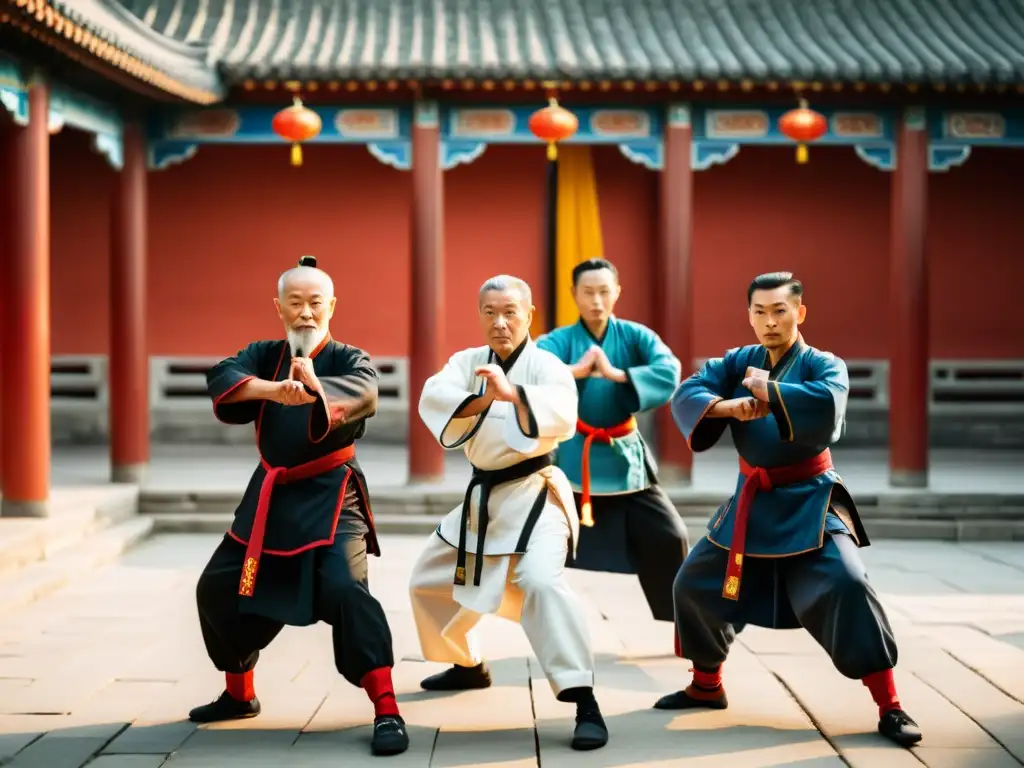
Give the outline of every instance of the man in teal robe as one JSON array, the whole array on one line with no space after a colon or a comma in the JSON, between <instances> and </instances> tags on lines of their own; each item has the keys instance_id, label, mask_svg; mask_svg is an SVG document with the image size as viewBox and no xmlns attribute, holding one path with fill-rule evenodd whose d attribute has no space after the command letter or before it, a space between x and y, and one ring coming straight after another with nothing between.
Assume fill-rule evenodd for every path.
<instances>
[{"instance_id":1,"label":"man in teal robe","mask_svg":"<svg viewBox=\"0 0 1024 768\"><path fill-rule=\"evenodd\" d=\"M637 427L635 415L667 404L682 374L680 362L652 330L638 323L616 318L613 312L621 291L615 266L605 259L591 259L577 265L573 271L573 293L581 316L578 322L543 335L536 343L569 365L577 382L579 403L577 435L557 448L557 463L571 481L582 520L577 555L569 566L589 570L637 575L655 620L673 621L672 583L686 555L689 543L684 522L658 482L655 462Z\"/></svg>"},{"instance_id":2,"label":"man in teal robe","mask_svg":"<svg viewBox=\"0 0 1024 768\"><path fill-rule=\"evenodd\" d=\"M672 415L694 453L712 448L729 426L741 465L734 496L709 521L707 536L696 545L679 572L674 585L678 655L693 661L693 682L686 689L663 697L654 706L661 709L726 708L721 668L737 635L747 624L784 629L804 627L827 652L841 675L864 682L879 709L879 733L904 747L922 740L918 726L901 707L893 676L898 648L884 610L869 581L857 549L869 544L852 498L832 464L830 450L843 434L849 387L848 369L841 359L806 345L798 329L806 316L802 285L788 272L759 275L748 288L748 312L760 344L729 350L683 382L672 399Z\"/></svg>"}]
</instances>

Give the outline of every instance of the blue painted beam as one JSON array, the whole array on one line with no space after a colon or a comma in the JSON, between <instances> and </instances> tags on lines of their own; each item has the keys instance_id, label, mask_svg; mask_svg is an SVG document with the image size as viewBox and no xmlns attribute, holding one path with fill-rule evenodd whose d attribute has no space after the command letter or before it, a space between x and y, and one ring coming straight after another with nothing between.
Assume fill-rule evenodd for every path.
<instances>
[{"instance_id":1,"label":"blue painted beam","mask_svg":"<svg viewBox=\"0 0 1024 768\"><path fill-rule=\"evenodd\" d=\"M930 115L929 133L932 141L946 146L953 145L1016 147L1024 147L1024 110L1014 109L1001 110L947 110L937 111Z\"/></svg>"},{"instance_id":2,"label":"blue painted beam","mask_svg":"<svg viewBox=\"0 0 1024 768\"><path fill-rule=\"evenodd\" d=\"M200 144L285 144L272 128L273 118L282 108L259 106L219 106L203 109L180 110L154 113L149 123L148 134L151 142L184 142ZM306 106L321 117L322 125L321 134L307 143L340 143L363 144L381 141L408 141L411 135L411 109L406 107L384 106L349 106L329 107Z\"/></svg>"},{"instance_id":3,"label":"blue painted beam","mask_svg":"<svg viewBox=\"0 0 1024 768\"><path fill-rule=\"evenodd\" d=\"M66 125L92 134L97 151L104 155L112 167L119 170L123 165L123 125L121 117L117 110L102 102L78 91L68 88L57 82L50 82L50 106L48 126L51 133L56 133ZM0 107L6 108L18 125L28 125L28 89L35 75L27 75L19 63L11 58L0 56Z\"/></svg>"},{"instance_id":4,"label":"blue painted beam","mask_svg":"<svg viewBox=\"0 0 1024 768\"><path fill-rule=\"evenodd\" d=\"M188 109L154 115L149 131L151 167L161 168L192 156L200 143L284 143L270 128L278 107L232 105L205 109ZM718 107L691 105L694 171L706 170L734 158L743 146L793 146L793 142L778 130L778 121L788 109L737 104ZM321 116L323 131L312 143L339 143L362 144L383 163L405 171L411 166L411 105L323 106L310 107ZM443 168L449 169L477 160L491 144L544 144L529 132L529 118L542 104L531 106L441 106L440 111ZM615 145L629 159L652 170L661 170L665 107L608 106L572 109L579 121L579 132L565 143ZM972 145L1024 146L1024 110L996 112L962 112L931 110L927 116L932 143L930 169L943 172L966 161ZM820 108L828 123L828 132L810 146L850 146L864 162L886 172L896 166L894 135L897 113L891 110Z\"/></svg>"}]
</instances>

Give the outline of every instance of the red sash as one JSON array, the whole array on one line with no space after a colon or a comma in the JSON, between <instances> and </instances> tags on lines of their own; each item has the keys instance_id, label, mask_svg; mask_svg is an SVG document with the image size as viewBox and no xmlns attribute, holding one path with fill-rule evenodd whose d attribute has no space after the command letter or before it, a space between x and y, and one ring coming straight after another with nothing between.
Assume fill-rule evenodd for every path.
<instances>
[{"instance_id":1,"label":"red sash","mask_svg":"<svg viewBox=\"0 0 1024 768\"><path fill-rule=\"evenodd\" d=\"M261 456L261 463L267 474L260 488L257 507L247 546L239 589L239 595L246 596L253 596L259 564L263 548L263 542L272 493L274 486L308 479L340 467L353 459L355 455L355 445L351 445L309 462L289 468L270 466Z\"/></svg>"},{"instance_id":2,"label":"red sash","mask_svg":"<svg viewBox=\"0 0 1024 768\"><path fill-rule=\"evenodd\" d=\"M582 515L581 524L589 527L594 525L590 495L590 451L592 443L596 441L605 444L612 444L616 438L626 437L637 429L636 418L632 416L620 424L604 428L593 427L577 419L577 431L585 436L582 449L581 466L581 494L582 498L581 507Z\"/></svg>"},{"instance_id":3,"label":"red sash","mask_svg":"<svg viewBox=\"0 0 1024 768\"><path fill-rule=\"evenodd\" d=\"M830 452L827 448L817 456L797 464L767 469L752 467L741 458L739 459L740 471L746 478L736 501L735 519L722 595L725 599L738 600L744 558L747 523L755 495L760 491L770 491L773 487L790 485L810 480L833 468Z\"/></svg>"}]
</instances>

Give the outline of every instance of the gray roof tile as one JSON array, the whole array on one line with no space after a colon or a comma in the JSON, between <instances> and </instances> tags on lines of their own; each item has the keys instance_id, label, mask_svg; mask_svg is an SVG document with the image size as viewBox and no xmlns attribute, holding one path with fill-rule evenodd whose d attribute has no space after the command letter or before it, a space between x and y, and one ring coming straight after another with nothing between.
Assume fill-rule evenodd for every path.
<instances>
[{"instance_id":1,"label":"gray roof tile","mask_svg":"<svg viewBox=\"0 0 1024 768\"><path fill-rule=\"evenodd\" d=\"M713 79L1016 83L1024 81L1024 0L252 0L121 0L122 4L154 30L178 40L209 45L210 56L230 81L252 78L280 79L495 78L578 79Z\"/></svg>"}]
</instances>

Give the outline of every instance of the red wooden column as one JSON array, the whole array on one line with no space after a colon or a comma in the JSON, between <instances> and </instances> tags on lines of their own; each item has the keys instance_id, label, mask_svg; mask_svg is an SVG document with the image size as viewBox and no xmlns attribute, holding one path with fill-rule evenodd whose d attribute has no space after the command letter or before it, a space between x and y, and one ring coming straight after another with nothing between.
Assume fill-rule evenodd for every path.
<instances>
[{"instance_id":1,"label":"red wooden column","mask_svg":"<svg viewBox=\"0 0 1024 768\"><path fill-rule=\"evenodd\" d=\"M2 307L6 304L7 286L11 283L6 271L14 249L13 232L13 209L15 197L18 192L15 182L15 163L17 144L15 133L21 129L5 119L8 115L0 108L0 322L6 321ZM4 433L2 417L3 413L3 396L4 372L0 363L0 498L3 494L3 463ZM5 334L0 329L0 361L4 361Z\"/></svg>"},{"instance_id":2,"label":"red wooden column","mask_svg":"<svg viewBox=\"0 0 1024 768\"><path fill-rule=\"evenodd\" d=\"M436 102L416 102L412 131L412 182L413 186L411 248L412 254L411 277L409 393L409 483L440 481L444 475L444 452L419 418L418 403L424 382L441 368L445 361L443 354L444 330L443 183L438 107Z\"/></svg>"},{"instance_id":3,"label":"red wooden column","mask_svg":"<svg viewBox=\"0 0 1024 768\"><path fill-rule=\"evenodd\" d=\"M929 364L929 324L926 225L928 174L928 136L924 109L907 107L897 125L896 163L891 182L890 322L889 398L890 418L890 483L902 487L926 487L928 480L928 410L930 385Z\"/></svg>"},{"instance_id":4,"label":"red wooden column","mask_svg":"<svg viewBox=\"0 0 1024 768\"><path fill-rule=\"evenodd\" d=\"M49 197L50 137L48 129L50 98L49 85L35 80L28 90L29 122L25 128L16 131L12 180L15 188L11 237L12 249L6 260L3 308L4 357L3 364L3 461L4 493L0 516L48 516L49 506L51 432L50 401L50 201Z\"/></svg>"},{"instance_id":5,"label":"red wooden column","mask_svg":"<svg viewBox=\"0 0 1024 768\"><path fill-rule=\"evenodd\" d=\"M692 133L689 105L673 103L667 110L663 151L663 169L660 176L660 200L659 219L660 239L657 262L653 271L657 311L657 331L681 362L683 378L692 372L693 358L692 335L693 314L691 261L693 180L691 160ZM673 420L669 406L665 406L656 412L658 459L667 479L686 484L691 481L692 455Z\"/></svg>"},{"instance_id":6,"label":"red wooden column","mask_svg":"<svg viewBox=\"0 0 1024 768\"><path fill-rule=\"evenodd\" d=\"M111 475L112 482L138 483L142 481L149 459L149 363L147 346L146 279L146 233L147 177L145 139L140 126L135 121L126 121L123 136L123 167L118 177L112 207L110 286L109 412Z\"/></svg>"}]
</instances>

